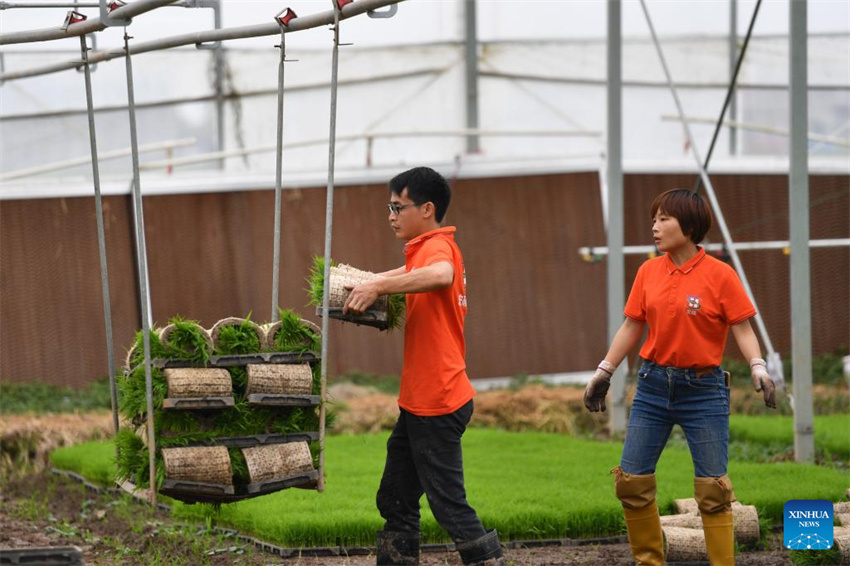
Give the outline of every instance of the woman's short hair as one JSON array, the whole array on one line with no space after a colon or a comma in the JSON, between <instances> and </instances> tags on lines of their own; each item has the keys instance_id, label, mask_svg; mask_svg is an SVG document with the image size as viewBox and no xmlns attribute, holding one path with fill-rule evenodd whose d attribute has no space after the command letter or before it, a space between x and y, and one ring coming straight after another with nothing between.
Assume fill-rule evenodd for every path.
<instances>
[{"instance_id":1,"label":"woman's short hair","mask_svg":"<svg viewBox=\"0 0 850 566\"><path fill-rule=\"evenodd\" d=\"M652 204L650 218L654 219L659 210L668 215L677 218L683 233L687 236L696 244L701 242L712 225L712 215L708 204L704 197L688 189L671 189L659 195Z\"/></svg>"}]
</instances>

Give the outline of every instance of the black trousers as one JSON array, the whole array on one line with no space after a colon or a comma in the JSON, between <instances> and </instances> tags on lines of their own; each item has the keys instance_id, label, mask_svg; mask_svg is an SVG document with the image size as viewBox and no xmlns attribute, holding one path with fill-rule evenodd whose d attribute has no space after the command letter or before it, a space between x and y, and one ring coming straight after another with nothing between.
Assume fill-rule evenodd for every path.
<instances>
[{"instance_id":1,"label":"black trousers","mask_svg":"<svg viewBox=\"0 0 850 566\"><path fill-rule=\"evenodd\" d=\"M467 502L464 484L461 439L473 413L472 400L451 414L432 417L421 417L401 409L399 418L387 444L387 458L377 498L377 507L385 522L384 530L419 534L420 525L420 501L422 494L426 495L435 518L455 542L472 541L484 536L486 532L474 509Z\"/></svg>"}]
</instances>

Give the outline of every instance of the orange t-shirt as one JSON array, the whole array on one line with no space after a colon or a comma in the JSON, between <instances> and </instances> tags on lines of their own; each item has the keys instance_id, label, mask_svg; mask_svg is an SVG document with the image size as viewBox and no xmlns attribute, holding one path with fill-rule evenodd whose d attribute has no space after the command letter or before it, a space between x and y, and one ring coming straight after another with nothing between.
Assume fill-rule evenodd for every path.
<instances>
[{"instance_id":1,"label":"orange t-shirt","mask_svg":"<svg viewBox=\"0 0 850 566\"><path fill-rule=\"evenodd\" d=\"M640 322L646 322L649 327L648 337L640 352L641 357L660 365L682 368L699 368L720 365L730 326L754 316L756 312L736 273L730 266L706 254L700 246L696 255L684 265L677 268L667 254L644 262L639 269L624 310L626 316Z\"/></svg>"},{"instance_id":2,"label":"orange t-shirt","mask_svg":"<svg viewBox=\"0 0 850 566\"><path fill-rule=\"evenodd\" d=\"M406 272L446 261L454 266L454 279L451 285L442 289L423 293L407 294L404 351L404 360L400 387L399 406L409 412L419 416L437 416L452 413L472 399L475 393L466 373L465 356L464 321L467 311L466 280L462 255L454 239L455 227L445 227L427 232L409 241L405 248Z\"/></svg>"}]
</instances>

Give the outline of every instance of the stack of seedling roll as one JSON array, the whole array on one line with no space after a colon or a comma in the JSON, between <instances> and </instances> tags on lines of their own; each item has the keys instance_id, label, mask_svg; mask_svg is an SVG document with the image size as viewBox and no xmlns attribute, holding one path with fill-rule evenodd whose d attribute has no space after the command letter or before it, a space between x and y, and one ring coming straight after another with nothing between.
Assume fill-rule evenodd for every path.
<instances>
[{"instance_id":1,"label":"stack of seedling roll","mask_svg":"<svg viewBox=\"0 0 850 566\"><path fill-rule=\"evenodd\" d=\"M343 313L343 307L351 292L348 288L379 279L381 275L355 268L349 265L332 262L328 273L330 278L328 289L329 317L345 321L375 327L381 330L390 330L399 328L403 323L406 305L404 294L385 295L379 296L376 302L363 314ZM316 256L308 280L308 303L316 307L316 313L321 316L324 292L324 258Z\"/></svg>"},{"instance_id":2,"label":"stack of seedling roll","mask_svg":"<svg viewBox=\"0 0 850 566\"><path fill-rule=\"evenodd\" d=\"M665 552L666 560L670 562L680 562L703 561L707 560L707 551L701 519L696 499L675 499L678 514L661 516L661 523L665 541ZM736 501L732 505L734 532L735 539L738 544L754 544L760 539L760 527L757 510L754 506L743 505Z\"/></svg>"},{"instance_id":3,"label":"stack of seedling roll","mask_svg":"<svg viewBox=\"0 0 850 566\"><path fill-rule=\"evenodd\" d=\"M318 359L321 337L317 327L291 311L281 310L279 322L259 326L248 318L229 318L219 321L208 331L194 321L173 318L166 327L149 332L153 391L153 417L156 441L155 453L157 490L162 490L163 485L218 486L223 494L260 493L262 482L308 476L315 469L311 441L319 427L318 398L320 383ZM149 487L145 376L142 335L139 331L128 354L124 375L119 380L119 410L125 423L115 439L119 449L117 481L129 481L139 488ZM267 398L279 400L268 404Z\"/></svg>"}]
</instances>

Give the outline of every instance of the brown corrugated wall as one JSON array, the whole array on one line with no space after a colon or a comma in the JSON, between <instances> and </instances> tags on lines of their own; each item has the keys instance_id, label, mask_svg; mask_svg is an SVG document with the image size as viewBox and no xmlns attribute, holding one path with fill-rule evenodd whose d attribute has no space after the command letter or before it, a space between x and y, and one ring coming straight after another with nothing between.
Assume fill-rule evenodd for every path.
<instances>
[{"instance_id":1,"label":"brown corrugated wall","mask_svg":"<svg viewBox=\"0 0 850 566\"><path fill-rule=\"evenodd\" d=\"M458 226L457 239L464 253L469 287L470 314L467 320L468 365L472 378L587 370L605 353L605 262L585 263L578 254L579 246L605 245L597 173L458 180L446 223ZM64 385L81 385L107 372L107 366L93 198L6 201L0 207L0 380L41 380ZM270 314L274 193L261 191L145 197L145 211L153 316L160 325L178 313L210 327L218 318L251 314L254 321L266 321ZM403 264L402 245L388 228L384 185L338 187L335 199L334 258L366 269L383 270ZM323 252L325 190L317 187L284 191L280 303L316 320L306 303L305 280L312 256ZM787 175L717 175L712 178L734 238L739 241L787 239ZM140 327L129 196L104 198L116 357L120 362L136 328ZM846 247L812 250L813 343L816 354L848 344L850 253ZM331 328L331 374L358 370L388 374L400 372L402 333L387 334L334 321ZM790 349L788 255L778 250L740 253L776 348L783 353ZM811 238L850 237L850 189L847 176L811 176ZM658 192L676 186L692 187L693 175L626 175L626 244L649 244L649 205ZM627 290L642 258L630 255L626 263ZM719 230L713 229L708 239L720 242Z\"/></svg>"}]
</instances>

